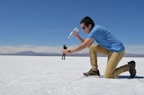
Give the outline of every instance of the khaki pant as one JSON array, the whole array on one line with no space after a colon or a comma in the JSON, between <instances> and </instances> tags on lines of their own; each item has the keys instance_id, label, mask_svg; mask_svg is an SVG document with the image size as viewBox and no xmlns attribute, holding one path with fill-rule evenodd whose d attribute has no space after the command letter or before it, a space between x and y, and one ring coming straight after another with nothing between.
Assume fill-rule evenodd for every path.
<instances>
[{"instance_id":1,"label":"khaki pant","mask_svg":"<svg viewBox=\"0 0 144 95\"><path fill-rule=\"evenodd\" d=\"M116 68L120 60L121 60L125 53L125 51L119 52L113 52L106 49L98 45L92 45L90 48L90 58L91 62L92 70L96 70L98 69L97 58L97 53L100 53L108 55L108 59L106 68L105 73L105 78L113 78L117 76L123 72L128 71L129 69L128 65L125 65L118 68Z\"/></svg>"}]
</instances>

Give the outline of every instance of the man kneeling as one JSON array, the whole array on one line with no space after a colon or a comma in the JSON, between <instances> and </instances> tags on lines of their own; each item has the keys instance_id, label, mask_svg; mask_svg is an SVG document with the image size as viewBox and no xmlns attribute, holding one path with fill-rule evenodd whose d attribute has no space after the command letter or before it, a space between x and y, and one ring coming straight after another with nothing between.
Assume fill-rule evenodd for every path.
<instances>
[{"instance_id":1,"label":"man kneeling","mask_svg":"<svg viewBox=\"0 0 144 95\"><path fill-rule=\"evenodd\" d=\"M112 33L108 31L108 30L101 26L97 25L95 25L94 21L89 17L85 17L81 20L80 25L84 32L85 32L89 35L88 36L84 41L80 36L77 31L74 31L74 35L82 44L70 50L67 50L63 49L63 53L66 54L70 54L81 50L87 47L89 47L90 57L91 68L88 72L84 73L85 76L89 76L96 75L100 76L100 73L98 68L97 59L97 53L99 53L106 54L108 57L107 65L106 67L105 74L105 78L113 78L117 76L123 72L129 71L130 73L130 77L133 78L135 77L136 73L135 64L136 66L135 61L131 61L127 64L118 68L116 68L119 62L123 57L125 53L125 48L121 41L119 41L116 37L112 35ZM95 40L98 44L99 45L92 45Z\"/></svg>"}]
</instances>

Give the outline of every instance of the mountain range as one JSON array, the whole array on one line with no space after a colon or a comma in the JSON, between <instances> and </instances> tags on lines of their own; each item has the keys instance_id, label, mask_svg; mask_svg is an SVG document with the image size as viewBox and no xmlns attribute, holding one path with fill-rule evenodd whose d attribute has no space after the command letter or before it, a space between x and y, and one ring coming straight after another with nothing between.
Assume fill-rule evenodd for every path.
<instances>
[{"instance_id":1,"label":"mountain range","mask_svg":"<svg viewBox=\"0 0 144 95\"><path fill-rule=\"evenodd\" d=\"M27 56L60 56L63 54L57 53L41 53L30 51L25 51L21 52L14 53L4 54L0 54L1 55L14 55ZM144 57L144 54L125 54L125 57ZM68 56L89 56L89 53L76 53L74 54ZM106 56L102 54L98 54L98 56L104 57Z\"/></svg>"}]
</instances>

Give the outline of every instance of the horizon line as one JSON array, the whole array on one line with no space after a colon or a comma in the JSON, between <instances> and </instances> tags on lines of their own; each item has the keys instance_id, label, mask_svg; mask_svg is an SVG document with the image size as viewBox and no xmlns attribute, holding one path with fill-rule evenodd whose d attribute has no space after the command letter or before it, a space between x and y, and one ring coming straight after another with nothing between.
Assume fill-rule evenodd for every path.
<instances>
[{"instance_id":1,"label":"horizon line","mask_svg":"<svg viewBox=\"0 0 144 95\"><path fill-rule=\"evenodd\" d=\"M62 53L63 46L50 46L42 45L38 46L30 45L21 45L17 46L7 45L8 46L4 45L6 46L0 46L0 54L16 53L19 52L27 51L31 51L39 53ZM125 46L126 48L126 54L144 54L144 45L127 45ZM88 53L89 51L89 49L87 48L78 52L75 53ZM73 45L69 46L69 48L70 49L77 46L78 45Z\"/></svg>"}]
</instances>

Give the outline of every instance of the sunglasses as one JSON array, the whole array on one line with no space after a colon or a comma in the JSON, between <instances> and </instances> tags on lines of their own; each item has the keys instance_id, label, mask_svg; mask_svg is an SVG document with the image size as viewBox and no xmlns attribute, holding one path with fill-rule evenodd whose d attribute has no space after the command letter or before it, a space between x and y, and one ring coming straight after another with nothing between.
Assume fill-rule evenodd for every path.
<instances>
[{"instance_id":1,"label":"sunglasses","mask_svg":"<svg viewBox=\"0 0 144 95\"><path fill-rule=\"evenodd\" d=\"M84 26L82 28L84 31L86 27Z\"/></svg>"}]
</instances>

